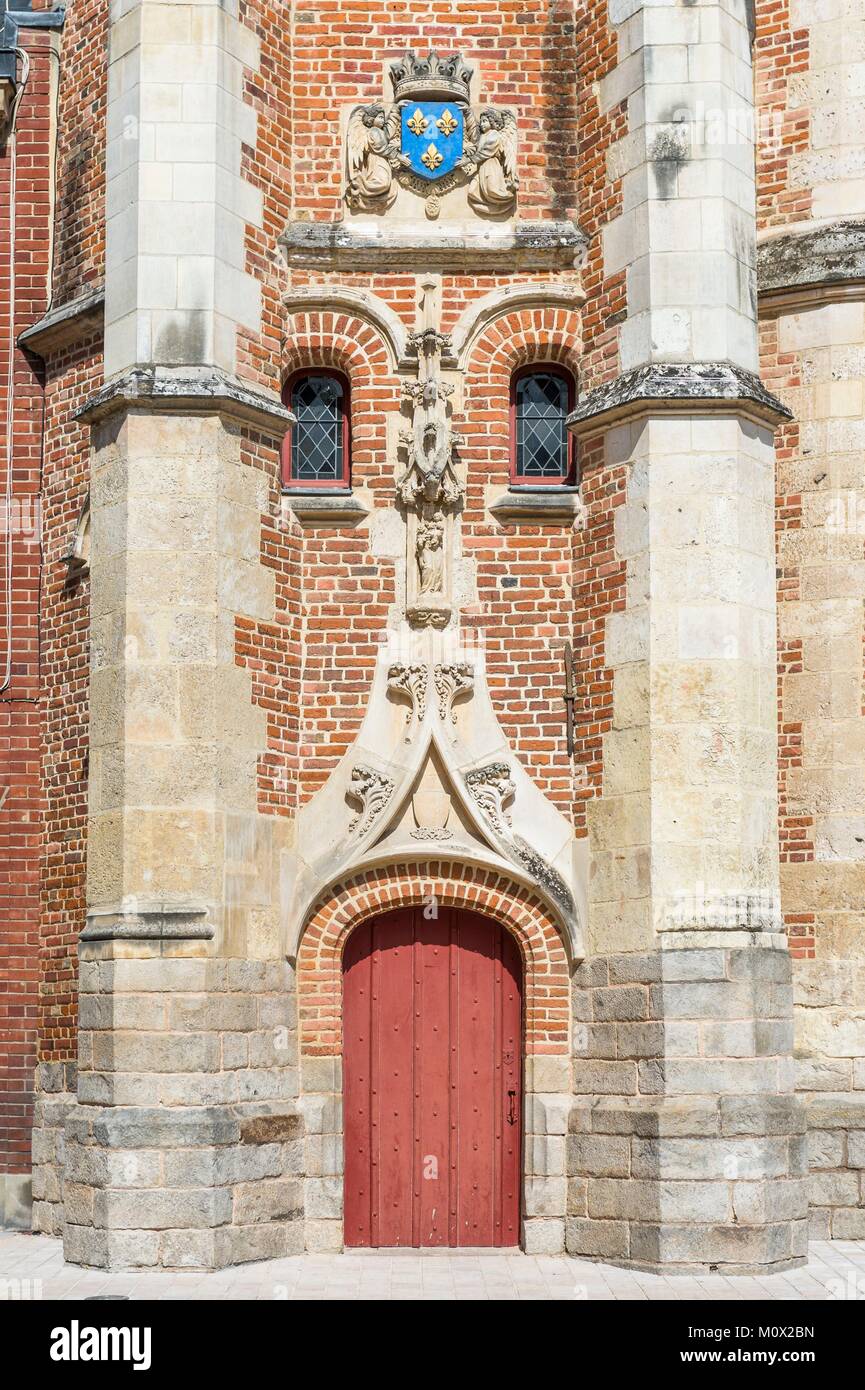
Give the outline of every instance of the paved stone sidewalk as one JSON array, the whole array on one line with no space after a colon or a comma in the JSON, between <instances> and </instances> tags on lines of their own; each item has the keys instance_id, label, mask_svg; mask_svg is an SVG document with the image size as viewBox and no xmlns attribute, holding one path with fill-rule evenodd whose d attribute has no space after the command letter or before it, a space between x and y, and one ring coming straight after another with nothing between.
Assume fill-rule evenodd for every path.
<instances>
[{"instance_id":1,"label":"paved stone sidewalk","mask_svg":"<svg viewBox=\"0 0 865 1390\"><path fill-rule=\"evenodd\" d=\"M765 1278L665 1276L636 1273L580 1260L489 1251L359 1252L325 1256L311 1255L246 1265L211 1273L104 1273L65 1264L59 1239L0 1231L0 1295L74 1300L114 1293L134 1299L392 1300L409 1299L438 1300L635 1300L790 1300L865 1299L865 1242L813 1242L808 1265L800 1270Z\"/></svg>"}]
</instances>

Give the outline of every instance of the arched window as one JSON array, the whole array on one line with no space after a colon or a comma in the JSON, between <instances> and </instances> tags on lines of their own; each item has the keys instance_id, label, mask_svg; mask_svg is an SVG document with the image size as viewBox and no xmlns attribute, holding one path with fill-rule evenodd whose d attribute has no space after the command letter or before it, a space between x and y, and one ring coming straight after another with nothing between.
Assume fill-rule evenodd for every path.
<instances>
[{"instance_id":1,"label":"arched window","mask_svg":"<svg viewBox=\"0 0 865 1390\"><path fill-rule=\"evenodd\" d=\"M303 370L293 374L287 381L283 390L283 402L294 413L296 420L287 433L283 447L282 471L284 487L300 489L344 489L350 487L349 422L349 384L341 373L323 370Z\"/></svg>"},{"instance_id":2,"label":"arched window","mask_svg":"<svg viewBox=\"0 0 865 1390\"><path fill-rule=\"evenodd\" d=\"M575 482L575 458L574 439L566 427L567 416L574 407L575 393L574 379L569 372L554 364L536 364L520 370L512 379L511 408L511 483L524 486L567 485Z\"/></svg>"}]
</instances>

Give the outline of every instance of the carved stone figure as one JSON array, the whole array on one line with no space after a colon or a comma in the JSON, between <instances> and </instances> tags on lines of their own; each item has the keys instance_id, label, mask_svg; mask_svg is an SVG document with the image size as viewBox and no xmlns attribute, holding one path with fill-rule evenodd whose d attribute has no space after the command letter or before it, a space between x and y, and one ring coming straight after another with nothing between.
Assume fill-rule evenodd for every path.
<instances>
[{"instance_id":1,"label":"carved stone figure","mask_svg":"<svg viewBox=\"0 0 865 1390\"><path fill-rule=\"evenodd\" d=\"M477 140L472 151L463 158L462 165L468 173L477 175L470 184L467 193L468 202L476 212L487 215L507 215L513 210L518 181L516 166L516 120L511 112L485 108L480 114L477 124Z\"/></svg>"},{"instance_id":2,"label":"carved stone figure","mask_svg":"<svg viewBox=\"0 0 865 1390\"><path fill-rule=\"evenodd\" d=\"M399 186L424 199L425 214L433 220L439 216L443 196L468 183L468 202L474 211L484 217L501 218L513 213L518 182L516 170L517 127L514 112L486 106L477 111L469 105L472 71L457 53L445 56L432 52L425 58L408 51L403 59L391 64L390 74L396 104L386 106L378 103L356 107L350 114L346 139L346 202L352 211L384 214L394 202Z\"/></svg>"},{"instance_id":3,"label":"carved stone figure","mask_svg":"<svg viewBox=\"0 0 865 1390\"><path fill-rule=\"evenodd\" d=\"M388 112L381 104L356 108L350 115L347 136L347 163L348 183L345 200L353 211L385 211L393 202L398 192L394 177L394 171L406 163L394 138L399 124L399 113L395 108Z\"/></svg>"},{"instance_id":4,"label":"carved stone figure","mask_svg":"<svg viewBox=\"0 0 865 1390\"><path fill-rule=\"evenodd\" d=\"M418 528L416 542L416 552L419 571L418 595L424 595L443 593L444 529L444 520L441 512L436 512L431 519L420 521Z\"/></svg>"},{"instance_id":5,"label":"carved stone figure","mask_svg":"<svg viewBox=\"0 0 865 1390\"><path fill-rule=\"evenodd\" d=\"M407 453L407 467L397 483L397 497L406 509L408 525L408 550L407 616L416 627L446 627L452 612L453 516L462 496L462 487L454 470L452 452L457 438L451 428L447 405L453 387L441 380L441 358L449 339L439 331L438 281L431 279L422 282L421 326L409 339L418 361L417 380L404 384L404 398L412 403L412 429L401 432L401 442Z\"/></svg>"}]
</instances>

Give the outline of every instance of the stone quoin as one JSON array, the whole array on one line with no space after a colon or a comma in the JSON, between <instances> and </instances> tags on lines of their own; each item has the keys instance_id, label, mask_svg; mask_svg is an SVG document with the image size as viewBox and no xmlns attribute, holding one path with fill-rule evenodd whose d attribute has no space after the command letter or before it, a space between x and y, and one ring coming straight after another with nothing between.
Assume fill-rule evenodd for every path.
<instances>
[{"instance_id":1,"label":"stone quoin","mask_svg":"<svg viewBox=\"0 0 865 1390\"><path fill-rule=\"evenodd\" d=\"M483 7L318 4L292 10L276 0L0 0L0 371L4 521L0 551L0 1219L60 1238L68 1262L103 1268L203 1269L370 1242L388 1230L414 1246L496 1244L665 1271L775 1272L805 1261L808 1239L865 1239L865 184L860 96L865 17L851 0L524 0Z\"/></svg>"}]
</instances>

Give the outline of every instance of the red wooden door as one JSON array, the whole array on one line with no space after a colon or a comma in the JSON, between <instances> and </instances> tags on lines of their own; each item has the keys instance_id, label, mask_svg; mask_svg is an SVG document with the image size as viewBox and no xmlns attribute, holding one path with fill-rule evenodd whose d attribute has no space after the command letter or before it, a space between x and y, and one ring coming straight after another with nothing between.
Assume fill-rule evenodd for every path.
<instances>
[{"instance_id":1,"label":"red wooden door","mask_svg":"<svg viewBox=\"0 0 865 1390\"><path fill-rule=\"evenodd\" d=\"M519 1239L521 1155L521 1042L522 972L518 949L510 936L494 922L472 912L441 909L437 920L425 920L422 909L403 909L360 926L349 939L344 956L345 1239L347 1246L517 1246Z\"/></svg>"}]
</instances>

